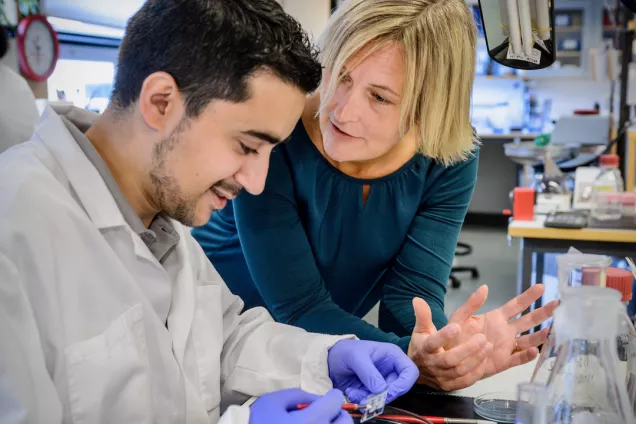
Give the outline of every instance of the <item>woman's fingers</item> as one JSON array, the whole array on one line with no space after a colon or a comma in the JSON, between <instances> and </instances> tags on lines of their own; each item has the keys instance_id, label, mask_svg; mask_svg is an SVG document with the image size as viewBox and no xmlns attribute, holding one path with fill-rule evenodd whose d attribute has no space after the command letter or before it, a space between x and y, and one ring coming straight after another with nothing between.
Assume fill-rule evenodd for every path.
<instances>
[{"instance_id":1,"label":"woman's fingers","mask_svg":"<svg viewBox=\"0 0 636 424\"><path fill-rule=\"evenodd\" d=\"M444 391L449 391L462 389L468 387L483 378L487 366L488 358L485 358L468 372L456 377L451 374L450 370L430 369L423 369L417 382Z\"/></svg>"},{"instance_id":2,"label":"woman's fingers","mask_svg":"<svg viewBox=\"0 0 636 424\"><path fill-rule=\"evenodd\" d=\"M492 345L488 343L483 335L480 334L475 336L468 341L448 351L442 351L430 354L421 355L415 359L421 374L423 372L440 380L443 379L449 380L459 378L470 372L485 359L487 359L492 349Z\"/></svg>"},{"instance_id":3,"label":"woman's fingers","mask_svg":"<svg viewBox=\"0 0 636 424\"><path fill-rule=\"evenodd\" d=\"M492 343L487 343L475 354L470 356L454 367L445 369L439 369L437 375L441 378L447 380L455 380L463 377L469 374L477 367L481 365L484 360L488 360L493 348Z\"/></svg>"},{"instance_id":4,"label":"woman's fingers","mask_svg":"<svg viewBox=\"0 0 636 424\"><path fill-rule=\"evenodd\" d=\"M529 349L519 351L512 354L510 360L509 365L506 369L525 364L534 360L538 356L539 352L538 348L534 347L530 347ZM499 371L504 371L504 369Z\"/></svg>"},{"instance_id":5,"label":"woman's fingers","mask_svg":"<svg viewBox=\"0 0 636 424\"><path fill-rule=\"evenodd\" d=\"M463 361L458 365L452 369L455 373L454 379L460 378L471 373L474 369L480 366L483 362L488 360L493 350L493 346L491 343L487 342L482 348L480 352L475 355L471 356Z\"/></svg>"},{"instance_id":6,"label":"woman's fingers","mask_svg":"<svg viewBox=\"0 0 636 424\"><path fill-rule=\"evenodd\" d=\"M431 363L432 366L441 369L451 369L456 367L464 361L472 356L476 356L480 354L487 342L486 337L482 334L477 334L466 342L454 347L451 349L441 354L435 355Z\"/></svg>"},{"instance_id":7,"label":"woman's fingers","mask_svg":"<svg viewBox=\"0 0 636 424\"><path fill-rule=\"evenodd\" d=\"M533 286L520 295L506 303L501 309L504 316L509 320L515 317L527 309L538 299L544 294L544 287L541 283Z\"/></svg>"},{"instance_id":8,"label":"woman's fingers","mask_svg":"<svg viewBox=\"0 0 636 424\"><path fill-rule=\"evenodd\" d=\"M546 342L549 332L549 328L545 328L541 330L541 331L520 337L517 340L517 346L519 350L524 350L528 349L532 347L537 347L542 344Z\"/></svg>"},{"instance_id":9,"label":"woman's fingers","mask_svg":"<svg viewBox=\"0 0 636 424\"><path fill-rule=\"evenodd\" d=\"M514 327L517 334L525 332L534 327L539 325L551 317L555 308L559 305L557 300L551 302L536 310L526 314L511 323Z\"/></svg>"},{"instance_id":10,"label":"woman's fingers","mask_svg":"<svg viewBox=\"0 0 636 424\"><path fill-rule=\"evenodd\" d=\"M483 378L487 365L488 359L484 359L480 364L467 374L464 375L458 378L446 381L441 381L440 388L445 391L459 390L468 387L472 385Z\"/></svg>"},{"instance_id":11,"label":"woman's fingers","mask_svg":"<svg viewBox=\"0 0 636 424\"><path fill-rule=\"evenodd\" d=\"M414 352L417 354L421 353L432 354L439 351L446 344L450 343L458 335L460 330L458 324L449 324L432 335L424 336L425 338L421 344L421 352ZM413 338L419 337L414 334Z\"/></svg>"},{"instance_id":12,"label":"woman's fingers","mask_svg":"<svg viewBox=\"0 0 636 424\"><path fill-rule=\"evenodd\" d=\"M493 348L492 344L488 342L483 334L477 334L467 341L447 351L440 349L433 353L421 352L416 356L415 360L420 371L419 382L443 390L454 390L466 387L482 378L486 369L486 365Z\"/></svg>"},{"instance_id":13,"label":"woman's fingers","mask_svg":"<svg viewBox=\"0 0 636 424\"><path fill-rule=\"evenodd\" d=\"M423 299L419 298L413 298L412 303L416 319L415 326L412 334L435 334L437 330L432 320L432 312L428 304Z\"/></svg>"},{"instance_id":14,"label":"woman's fingers","mask_svg":"<svg viewBox=\"0 0 636 424\"><path fill-rule=\"evenodd\" d=\"M483 285L469 297L466 302L459 307L451 316L449 320L450 323L462 323L475 314L483 305L487 299L488 295L488 286Z\"/></svg>"}]
</instances>

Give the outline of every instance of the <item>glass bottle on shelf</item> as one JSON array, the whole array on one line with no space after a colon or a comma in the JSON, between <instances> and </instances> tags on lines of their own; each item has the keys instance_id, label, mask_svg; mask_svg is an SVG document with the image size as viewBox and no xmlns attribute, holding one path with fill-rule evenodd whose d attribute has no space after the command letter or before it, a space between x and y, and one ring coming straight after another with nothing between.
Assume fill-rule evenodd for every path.
<instances>
[{"instance_id":1,"label":"glass bottle on shelf","mask_svg":"<svg viewBox=\"0 0 636 424\"><path fill-rule=\"evenodd\" d=\"M591 215L594 220L601 221L613 221L620 220L622 216L622 194L624 190L624 183L619 168L620 159L618 155L602 155L600 159L601 172L594 182L592 192L592 206Z\"/></svg>"}]
</instances>

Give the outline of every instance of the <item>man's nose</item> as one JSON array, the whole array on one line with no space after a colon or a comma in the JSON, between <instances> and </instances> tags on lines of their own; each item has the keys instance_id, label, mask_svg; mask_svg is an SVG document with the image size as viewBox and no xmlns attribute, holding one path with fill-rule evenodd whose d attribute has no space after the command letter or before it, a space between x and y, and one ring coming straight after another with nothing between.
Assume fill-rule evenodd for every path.
<instances>
[{"instance_id":1,"label":"man's nose","mask_svg":"<svg viewBox=\"0 0 636 424\"><path fill-rule=\"evenodd\" d=\"M265 186L269 166L270 154L261 154L244 164L244 165L240 171L236 176L236 181L248 192L253 195L258 195L262 193Z\"/></svg>"}]
</instances>

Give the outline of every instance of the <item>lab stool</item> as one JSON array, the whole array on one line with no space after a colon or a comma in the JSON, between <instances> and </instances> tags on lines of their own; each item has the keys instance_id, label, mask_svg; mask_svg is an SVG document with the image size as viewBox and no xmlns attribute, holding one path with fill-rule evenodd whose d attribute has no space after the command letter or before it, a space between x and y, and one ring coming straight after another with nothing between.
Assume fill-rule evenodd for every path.
<instances>
[{"instance_id":1,"label":"lab stool","mask_svg":"<svg viewBox=\"0 0 636 424\"><path fill-rule=\"evenodd\" d=\"M461 282L455 274L460 273L470 273L471 279L479 279L479 272L476 266L453 266L451 270L450 278L451 287L455 289L459 288L461 286ZM472 254L472 246L466 243L458 242L456 251L455 252L455 256L466 256Z\"/></svg>"}]
</instances>

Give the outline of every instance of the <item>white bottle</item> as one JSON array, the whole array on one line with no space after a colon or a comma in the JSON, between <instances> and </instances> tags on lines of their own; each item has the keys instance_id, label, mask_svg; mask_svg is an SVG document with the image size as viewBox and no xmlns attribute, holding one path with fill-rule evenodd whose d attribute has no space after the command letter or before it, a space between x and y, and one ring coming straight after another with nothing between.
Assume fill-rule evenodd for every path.
<instances>
[{"instance_id":1,"label":"white bottle","mask_svg":"<svg viewBox=\"0 0 636 424\"><path fill-rule=\"evenodd\" d=\"M622 219L622 201L621 194L624 190L624 184L623 179L618 168L620 159L618 155L602 155L600 159L601 172L593 184L592 204L592 218L599 221L610 221Z\"/></svg>"}]
</instances>

